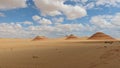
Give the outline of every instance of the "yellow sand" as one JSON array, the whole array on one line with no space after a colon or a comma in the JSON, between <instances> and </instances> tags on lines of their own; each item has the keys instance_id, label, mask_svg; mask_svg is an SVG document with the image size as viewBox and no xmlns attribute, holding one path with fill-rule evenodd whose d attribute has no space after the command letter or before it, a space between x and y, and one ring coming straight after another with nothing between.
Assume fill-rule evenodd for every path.
<instances>
[{"instance_id":1,"label":"yellow sand","mask_svg":"<svg viewBox=\"0 0 120 68\"><path fill-rule=\"evenodd\" d=\"M120 68L120 42L116 42L116 41L112 43L110 42L105 43L104 41L88 41L84 39L83 41L82 39L76 40L63 40L63 38L58 38L60 39L53 39L41 41L30 41L33 39L0 39L0 68Z\"/></svg>"}]
</instances>

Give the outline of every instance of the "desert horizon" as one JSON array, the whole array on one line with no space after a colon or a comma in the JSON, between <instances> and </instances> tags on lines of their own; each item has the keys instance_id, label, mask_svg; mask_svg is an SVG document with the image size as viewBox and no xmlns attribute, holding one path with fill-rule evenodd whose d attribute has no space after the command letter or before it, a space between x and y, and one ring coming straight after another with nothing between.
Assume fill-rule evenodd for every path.
<instances>
[{"instance_id":1,"label":"desert horizon","mask_svg":"<svg viewBox=\"0 0 120 68\"><path fill-rule=\"evenodd\" d=\"M120 68L120 0L0 0L0 68Z\"/></svg>"},{"instance_id":2,"label":"desert horizon","mask_svg":"<svg viewBox=\"0 0 120 68\"><path fill-rule=\"evenodd\" d=\"M120 40L118 41L109 42L105 42L105 40L100 41L90 40L81 40L77 39L70 40L60 39L44 40L32 41L32 39L0 39L0 67L3 68L75 68L81 68L79 67L86 68L107 68L120 67L119 65L120 61L119 62L120 50Z\"/></svg>"},{"instance_id":3,"label":"desert horizon","mask_svg":"<svg viewBox=\"0 0 120 68\"><path fill-rule=\"evenodd\" d=\"M0 39L0 67L3 68L82 68L107 68L120 67L120 57L119 59L120 53L120 40L111 40L111 36L109 41L108 37L106 41L103 36L103 40L96 40L96 37L94 40L87 39L93 37L94 39L93 35L90 37L85 37L81 38L73 35L73 34L66 37L49 39L43 36L38 38L38 36L34 38L30 39L29 39L9 38L5 39L5 38ZM94 35L95 36L99 39L98 36ZM44 38L46 39L43 39Z\"/></svg>"}]
</instances>

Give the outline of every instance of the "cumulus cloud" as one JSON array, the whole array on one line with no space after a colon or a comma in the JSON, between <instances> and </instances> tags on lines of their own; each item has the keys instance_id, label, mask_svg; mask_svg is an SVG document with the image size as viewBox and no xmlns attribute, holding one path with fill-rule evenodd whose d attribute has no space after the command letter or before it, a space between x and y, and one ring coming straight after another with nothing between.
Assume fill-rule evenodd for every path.
<instances>
[{"instance_id":1,"label":"cumulus cloud","mask_svg":"<svg viewBox=\"0 0 120 68\"><path fill-rule=\"evenodd\" d=\"M61 6L62 10L67 17L67 18L71 20L83 17L87 15L86 10L85 10L79 6L73 6L67 5L63 5L63 6L62 8Z\"/></svg>"},{"instance_id":2,"label":"cumulus cloud","mask_svg":"<svg viewBox=\"0 0 120 68\"><path fill-rule=\"evenodd\" d=\"M61 24L64 20L64 18L62 17L58 18L53 18L54 23L57 24Z\"/></svg>"},{"instance_id":3,"label":"cumulus cloud","mask_svg":"<svg viewBox=\"0 0 120 68\"><path fill-rule=\"evenodd\" d=\"M39 23L42 25L49 25L53 23L49 20L45 18L41 18L43 19L40 19Z\"/></svg>"},{"instance_id":4,"label":"cumulus cloud","mask_svg":"<svg viewBox=\"0 0 120 68\"><path fill-rule=\"evenodd\" d=\"M23 24L28 25L32 25L33 23L29 21L25 21L24 23L23 21Z\"/></svg>"},{"instance_id":5,"label":"cumulus cloud","mask_svg":"<svg viewBox=\"0 0 120 68\"><path fill-rule=\"evenodd\" d=\"M46 16L47 15L54 16L59 15L63 14L62 13L66 15L68 19L74 19L83 17L87 15L87 13L85 9L79 6L73 6L64 4L65 0L34 0L35 4L36 4L37 8L39 8L42 13L42 15Z\"/></svg>"},{"instance_id":6,"label":"cumulus cloud","mask_svg":"<svg viewBox=\"0 0 120 68\"><path fill-rule=\"evenodd\" d=\"M28 27L24 27L23 28L22 23L0 23L0 37L3 38L31 38L35 36L36 34L37 36L37 32L35 33L32 32L34 31L31 31ZM32 26L31 24L30 26ZM39 31L38 30L38 32L39 32ZM34 36L34 34L35 34L35 35Z\"/></svg>"},{"instance_id":7,"label":"cumulus cloud","mask_svg":"<svg viewBox=\"0 0 120 68\"><path fill-rule=\"evenodd\" d=\"M80 5L73 5L75 6L65 4L63 3L67 0L34 0L35 4L40 11L41 11L43 16L35 15L32 18L35 23L28 21L21 22L15 23L17 22L11 23L0 23L0 37L19 37L23 38L28 37L33 37L37 35L42 35L50 37L56 37L60 35L65 36L63 35L72 34L70 33L81 35L81 34L85 35L89 33L90 32L94 33L92 32L100 31L107 32L113 36L120 37L120 13L117 13L113 15L101 15L95 16L91 18L90 23L86 23L86 24L79 23L75 24L76 23L68 24L63 23L67 16L67 20L68 19L71 20L83 17L87 15L86 8L87 9L90 9L96 6L100 6L101 5L118 7L119 0L109 0L107 1L103 0L99 0L88 3L87 4L88 0L72 0L70 1L80 2L84 3L81 5L84 5L80 7ZM22 8L26 7L26 0L14 0L10 1L10 0L5 1L1 0L0 3L0 11L1 9L4 10L9 9ZM44 17L48 15L49 16L55 16L55 17L52 18ZM2 13L0 13L0 16L2 17L6 16ZM62 17L62 15L65 15L66 17ZM56 17L56 15L61 15L57 17ZM85 9L81 7L85 7L86 9ZM29 25L27 26L23 27L25 26L23 25Z\"/></svg>"},{"instance_id":8,"label":"cumulus cloud","mask_svg":"<svg viewBox=\"0 0 120 68\"><path fill-rule=\"evenodd\" d=\"M43 18L37 15L36 15L32 17L33 19L33 20L42 25L48 25L52 24L51 20L47 19L48 18Z\"/></svg>"},{"instance_id":9,"label":"cumulus cloud","mask_svg":"<svg viewBox=\"0 0 120 68\"><path fill-rule=\"evenodd\" d=\"M32 19L35 21L37 21L41 19L41 17L37 15L33 15L35 16L32 16Z\"/></svg>"},{"instance_id":10,"label":"cumulus cloud","mask_svg":"<svg viewBox=\"0 0 120 68\"><path fill-rule=\"evenodd\" d=\"M27 0L0 0L0 9L3 10L13 9L18 8L23 8L27 6L26 1Z\"/></svg>"},{"instance_id":11,"label":"cumulus cloud","mask_svg":"<svg viewBox=\"0 0 120 68\"><path fill-rule=\"evenodd\" d=\"M119 25L120 27L120 13L116 13L115 15L100 15L92 17L91 20L92 24L94 24L102 28L107 28L105 27L110 28L118 28Z\"/></svg>"},{"instance_id":12,"label":"cumulus cloud","mask_svg":"<svg viewBox=\"0 0 120 68\"><path fill-rule=\"evenodd\" d=\"M0 12L0 17L5 17L5 14Z\"/></svg>"},{"instance_id":13,"label":"cumulus cloud","mask_svg":"<svg viewBox=\"0 0 120 68\"><path fill-rule=\"evenodd\" d=\"M109 23L103 16L95 16L91 18L91 19L92 24L99 26L100 28L104 28L108 27L108 28L113 26L110 21Z\"/></svg>"},{"instance_id":14,"label":"cumulus cloud","mask_svg":"<svg viewBox=\"0 0 120 68\"><path fill-rule=\"evenodd\" d=\"M44 24L42 25L32 25L31 26L32 22L27 21L20 23L0 23L0 37L13 37L11 38L15 37L26 38L27 36L27 38L36 36L37 35L42 35L50 37L56 37L63 36L73 33L73 34L77 34L79 35L83 34L83 36L87 35L91 32L93 33L97 31L101 31L109 34L115 37L120 37L119 34L120 34L119 29L120 31L120 22L119 24L120 20L119 21L120 17L120 13L116 13L115 15L100 15L92 17L90 21L92 23L86 24L84 24L84 25L80 23L76 24L75 23L71 24L64 24L48 25L52 23L48 21L50 20L47 21L47 19L39 17L38 17L37 21L40 21L40 24ZM22 24L25 24L30 26L24 27L22 25ZM84 33L88 32L87 33L87 34ZM62 19L61 17L60 19ZM35 20L36 22L36 19Z\"/></svg>"},{"instance_id":15,"label":"cumulus cloud","mask_svg":"<svg viewBox=\"0 0 120 68\"><path fill-rule=\"evenodd\" d=\"M59 8L58 7L60 6L61 2L63 2L63 0L61 1L59 0L34 0L35 3L38 8L42 11L42 15L49 15L53 16L61 14L62 13L58 10Z\"/></svg>"},{"instance_id":16,"label":"cumulus cloud","mask_svg":"<svg viewBox=\"0 0 120 68\"><path fill-rule=\"evenodd\" d=\"M1 23L0 26L0 31L1 31L14 32L15 28L17 30L21 29L22 26L20 24L10 23Z\"/></svg>"},{"instance_id":17,"label":"cumulus cloud","mask_svg":"<svg viewBox=\"0 0 120 68\"><path fill-rule=\"evenodd\" d=\"M97 0L96 5L99 5L97 6L101 5L105 5L107 7L111 6L116 7L120 7L119 3L120 5L120 0Z\"/></svg>"},{"instance_id":18,"label":"cumulus cloud","mask_svg":"<svg viewBox=\"0 0 120 68\"><path fill-rule=\"evenodd\" d=\"M41 25L30 25L27 27L23 27L21 23L0 23L0 37L7 38L26 38L35 37L37 35L42 35L50 37L59 37L59 35L65 35L73 33L77 33L77 31L82 31L84 27L84 25L80 24L60 24L52 26L53 25L43 25L45 26Z\"/></svg>"},{"instance_id":19,"label":"cumulus cloud","mask_svg":"<svg viewBox=\"0 0 120 68\"><path fill-rule=\"evenodd\" d=\"M30 30L31 31L36 34L43 35L51 37L59 37L59 35L64 35L64 36L68 34L75 33L79 33L76 31L80 31L80 32L84 30L83 28L85 28L84 25L80 24L57 24L59 25L51 26L48 25L44 26L39 25L41 26L29 26L28 30L29 28Z\"/></svg>"},{"instance_id":20,"label":"cumulus cloud","mask_svg":"<svg viewBox=\"0 0 120 68\"><path fill-rule=\"evenodd\" d=\"M92 25L92 26L90 27L95 26L97 31L101 31L106 32L109 34L110 34L115 37L119 37L120 33L120 13L117 13L113 15L100 15L92 17L90 21ZM113 34L114 33L116 34Z\"/></svg>"},{"instance_id":21,"label":"cumulus cloud","mask_svg":"<svg viewBox=\"0 0 120 68\"><path fill-rule=\"evenodd\" d=\"M0 36L3 37L12 37L16 34L20 32L18 31L21 31L22 27L20 24L11 23L7 24L9 23L0 23L0 33L1 31Z\"/></svg>"},{"instance_id":22,"label":"cumulus cloud","mask_svg":"<svg viewBox=\"0 0 120 68\"><path fill-rule=\"evenodd\" d=\"M113 16L112 17L111 21L112 21L114 25L119 26L120 26L120 13L117 13Z\"/></svg>"},{"instance_id":23,"label":"cumulus cloud","mask_svg":"<svg viewBox=\"0 0 120 68\"><path fill-rule=\"evenodd\" d=\"M95 7L95 3L93 2L91 2L87 4L84 6L86 9L91 9Z\"/></svg>"},{"instance_id":24,"label":"cumulus cloud","mask_svg":"<svg viewBox=\"0 0 120 68\"><path fill-rule=\"evenodd\" d=\"M120 5L120 0L70 0L71 1L75 2L76 4L82 6L87 9L91 9L96 8L100 6L109 7L120 7L119 3ZM68 0L68 1L69 1L69 0Z\"/></svg>"}]
</instances>

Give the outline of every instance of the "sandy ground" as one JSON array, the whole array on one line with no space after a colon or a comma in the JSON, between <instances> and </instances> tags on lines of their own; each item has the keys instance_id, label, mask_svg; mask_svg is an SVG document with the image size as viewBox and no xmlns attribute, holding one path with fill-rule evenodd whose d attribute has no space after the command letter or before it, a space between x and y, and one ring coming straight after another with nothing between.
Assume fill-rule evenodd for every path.
<instances>
[{"instance_id":1,"label":"sandy ground","mask_svg":"<svg viewBox=\"0 0 120 68\"><path fill-rule=\"evenodd\" d=\"M58 39L39 41L31 41L31 39L0 39L0 68L120 68L120 42L111 42L113 43L106 42L106 43L102 41L95 41L77 40L66 40Z\"/></svg>"}]
</instances>

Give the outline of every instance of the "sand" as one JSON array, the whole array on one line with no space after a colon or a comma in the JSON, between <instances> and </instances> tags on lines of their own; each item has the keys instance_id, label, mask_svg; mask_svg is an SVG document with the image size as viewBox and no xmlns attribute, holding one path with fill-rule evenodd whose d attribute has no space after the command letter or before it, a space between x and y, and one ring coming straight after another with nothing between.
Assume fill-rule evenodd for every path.
<instances>
[{"instance_id":1,"label":"sand","mask_svg":"<svg viewBox=\"0 0 120 68\"><path fill-rule=\"evenodd\" d=\"M72 34L71 34L67 36L66 39L67 40L77 39L80 38Z\"/></svg>"},{"instance_id":2,"label":"sand","mask_svg":"<svg viewBox=\"0 0 120 68\"><path fill-rule=\"evenodd\" d=\"M108 35L102 32L98 32L92 35L92 36L87 39L91 40L117 40Z\"/></svg>"},{"instance_id":3,"label":"sand","mask_svg":"<svg viewBox=\"0 0 120 68\"><path fill-rule=\"evenodd\" d=\"M30 41L33 39L0 39L0 68L120 68L120 42L116 41L115 41L111 43L109 42L105 43L105 41L85 40L63 40L63 38L58 38L60 39L54 39L42 41Z\"/></svg>"},{"instance_id":4,"label":"sand","mask_svg":"<svg viewBox=\"0 0 120 68\"><path fill-rule=\"evenodd\" d=\"M47 40L48 38L44 36L37 36L32 40L34 41L43 40Z\"/></svg>"}]
</instances>

